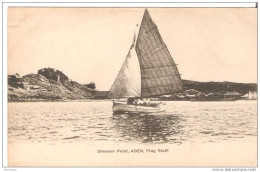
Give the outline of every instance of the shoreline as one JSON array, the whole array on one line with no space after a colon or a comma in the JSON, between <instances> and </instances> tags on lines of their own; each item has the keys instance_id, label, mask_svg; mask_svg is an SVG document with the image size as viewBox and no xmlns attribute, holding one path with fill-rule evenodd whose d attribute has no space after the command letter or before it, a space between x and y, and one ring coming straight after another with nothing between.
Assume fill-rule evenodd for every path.
<instances>
[{"instance_id":1,"label":"shoreline","mask_svg":"<svg viewBox=\"0 0 260 172\"><path fill-rule=\"evenodd\" d=\"M90 98L87 98L83 99L75 99L59 100L51 100L43 99L27 100L18 100L12 101L14 100L9 101L11 100L6 101L9 103L19 103L34 102L83 102L87 101L100 100L98 101L103 100L109 100L107 99L96 99Z\"/></svg>"},{"instance_id":2,"label":"shoreline","mask_svg":"<svg viewBox=\"0 0 260 172\"><path fill-rule=\"evenodd\" d=\"M27 103L36 102L82 102L99 101L108 101L111 99L99 99L87 98L85 99L76 99L60 100L43 100L45 99L39 100L23 100L11 101L7 101L7 103L25 103L29 102ZM205 101L201 101L197 100L199 101L187 100L156 100L154 101L169 102L174 102L172 101L177 102L183 101L190 102L227 102L244 101L257 101L257 99L255 100L249 100L241 99L239 100L230 101L222 100L215 100Z\"/></svg>"}]
</instances>

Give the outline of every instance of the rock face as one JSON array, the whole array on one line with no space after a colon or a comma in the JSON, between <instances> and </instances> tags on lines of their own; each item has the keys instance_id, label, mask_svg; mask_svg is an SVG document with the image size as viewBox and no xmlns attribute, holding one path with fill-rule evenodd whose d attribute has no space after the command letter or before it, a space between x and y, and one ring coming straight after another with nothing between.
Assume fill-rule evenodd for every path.
<instances>
[{"instance_id":1,"label":"rock face","mask_svg":"<svg viewBox=\"0 0 260 172\"><path fill-rule=\"evenodd\" d=\"M62 83L69 80L69 78L64 74L60 71L58 70L56 70L52 68L45 68L38 70L38 74L39 74L46 77L48 79L58 82L62 82Z\"/></svg>"},{"instance_id":2,"label":"rock face","mask_svg":"<svg viewBox=\"0 0 260 172\"><path fill-rule=\"evenodd\" d=\"M88 84L84 84L83 86L87 86L85 87L92 89L96 89L95 83L93 82L92 82Z\"/></svg>"},{"instance_id":3,"label":"rock face","mask_svg":"<svg viewBox=\"0 0 260 172\"><path fill-rule=\"evenodd\" d=\"M45 68L38 71L38 74L29 74L22 77L22 87L12 87L9 83L8 92L8 101L21 101L53 100L71 99L71 100L88 98L92 97L95 90L86 87L74 81L69 80L69 78L64 74L61 71L50 68Z\"/></svg>"},{"instance_id":4,"label":"rock face","mask_svg":"<svg viewBox=\"0 0 260 172\"><path fill-rule=\"evenodd\" d=\"M19 74L17 73L13 75L8 75L8 85L10 85L12 87L17 88L21 87L22 89L23 85L22 83L23 81Z\"/></svg>"}]
</instances>

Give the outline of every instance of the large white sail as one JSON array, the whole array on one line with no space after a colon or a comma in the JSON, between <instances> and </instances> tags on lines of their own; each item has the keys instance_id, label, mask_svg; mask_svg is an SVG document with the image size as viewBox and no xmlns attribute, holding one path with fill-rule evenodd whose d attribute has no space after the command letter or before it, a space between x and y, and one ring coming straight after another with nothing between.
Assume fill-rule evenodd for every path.
<instances>
[{"instance_id":1,"label":"large white sail","mask_svg":"<svg viewBox=\"0 0 260 172\"><path fill-rule=\"evenodd\" d=\"M133 42L125 60L118 74L116 79L113 84L108 95L108 98L119 98L136 97L140 97L141 95L141 80L140 67L137 55L135 50L136 38L137 31L134 35Z\"/></svg>"}]
</instances>

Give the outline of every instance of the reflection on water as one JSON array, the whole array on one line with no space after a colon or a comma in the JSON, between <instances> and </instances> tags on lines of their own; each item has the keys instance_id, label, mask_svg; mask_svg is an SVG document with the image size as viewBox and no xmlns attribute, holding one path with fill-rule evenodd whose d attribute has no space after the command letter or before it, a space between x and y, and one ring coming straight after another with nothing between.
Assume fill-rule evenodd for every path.
<instances>
[{"instance_id":1,"label":"reflection on water","mask_svg":"<svg viewBox=\"0 0 260 172\"><path fill-rule=\"evenodd\" d=\"M112 102L108 101L91 101L87 102L47 102L25 103L8 103L8 142L28 141L33 142L69 143L82 142L108 141L117 142L162 143L180 144L197 141L202 143L207 142L217 142L228 141L257 136L257 101L212 102L167 102L166 106L167 108L166 112L158 114L121 114L113 115L112 108Z\"/></svg>"},{"instance_id":2,"label":"reflection on water","mask_svg":"<svg viewBox=\"0 0 260 172\"><path fill-rule=\"evenodd\" d=\"M144 143L149 142L164 142L181 143L182 139L181 135L184 133L182 123L182 119L178 116L171 115L153 114L152 115L146 114L115 114L112 118L112 123L115 125L111 128L119 133L119 137L125 138L127 140L134 140L144 142Z\"/></svg>"}]
</instances>

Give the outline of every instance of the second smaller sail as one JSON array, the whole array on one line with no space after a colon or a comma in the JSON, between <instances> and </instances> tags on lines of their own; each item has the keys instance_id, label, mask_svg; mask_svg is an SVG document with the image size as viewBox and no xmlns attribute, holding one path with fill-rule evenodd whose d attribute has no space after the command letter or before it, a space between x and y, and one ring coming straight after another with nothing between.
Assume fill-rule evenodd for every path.
<instances>
[{"instance_id":1,"label":"second smaller sail","mask_svg":"<svg viewBox=\"0 0 260 172\"><path fill-rule=\"evenodd\" d=\"M140 97L141 93L141 79L140 68L138 58L135 49L136 38L136 34L135 33L133 40L133 42L126 58L118 74L116 79L113 84L108 95L108 98L119 98L136 97Z\"/></svg>"}]
</instances>

